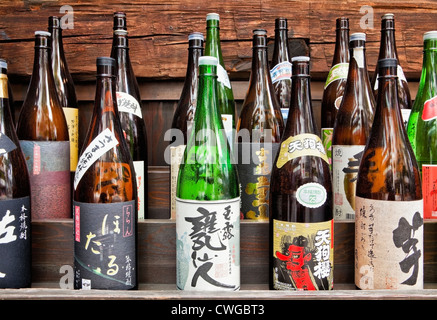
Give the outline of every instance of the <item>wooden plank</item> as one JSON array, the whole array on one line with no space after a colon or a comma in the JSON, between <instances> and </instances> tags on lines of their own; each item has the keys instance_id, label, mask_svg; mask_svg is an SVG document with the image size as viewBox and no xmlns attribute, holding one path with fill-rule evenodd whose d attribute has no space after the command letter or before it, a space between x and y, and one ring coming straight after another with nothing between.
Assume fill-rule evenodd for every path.
<instances>
[{"instance_id":1,"label":"wooden plank","mask_svg":"<svg viewBox=\"0 0 437 320\"><path fill-rule=\"evenodd\" d=\"M140 220L138 224L138 247L139 283L144 284L175 284L176 278L176 255L175 224L174 220ZM33 283L53 283L56 288L63 274L59 273L63 265L72 265L73 257L73 223L72 219L51 221L34 221L32 225L33 257L32 261ZM243 285L268 284L268 223L263 222L241 221L241 280ZM353 284L354 223L345 223L335 222L334 237L334 284ZM437 283L437 246L435 241L437 234L437 221L430 222L426 220L425 227L424 256L424 283Z\"/></svg>"},{"instance_id":2,"label":"wooden plank","mask_svg":"<svg viewBox=\"0 0 437 320\"><path fill-rule=\"evenodd\" d=\"M335 19L340 16L346 16L350 18L351 32L364 31L368 34L367 54L369 63L369 70L373 71L379 50L380 26L380 18L384 13L391 12L395 14L396 21L398 53L406 75L418 78L422 59L422 36L424 32L437 29L437 22L434 18L437 8L437 3L431 0L407 1L395 0L388 4L382 0L375 1L370 3L373 14L373 28L361 29L370 25L359 25L364 12L360 12L363 6L370 7L368 1L350 1L342 2L317 0L303 1L294 0L262 1L250 0L238 3L231 1L199 3L193 0L178 0L163 4L150 0L129 3L119 0L107 0L96 2L88 0L34 1L14 1L0 0L0 56L7 59L10 64L9 74L13 77L29 77L32 71L33 53L33 34L36 29L47 30L47 16L58 14L62 5L70 5L74 10L74 28L64 30L64 42L66 54L70 69L75 79L94 80L96 56L109 55L112 38L112 12L123 10L127 13L132 63L137 76L146 79L170 79L185 77L187 54L187 35L193 31L205 31L205 15L210 12L218 12L221 16L221 38L225 64L232 77L238 76L241 66L250 58L252 30L258 28L265 28L271 40L274 35L274 19L279 16L284 16L290 20L290 38L309 39L310 54L312 58L312 72L324 79L332 63L335 38Z\"/></svg>"}]
</instances>

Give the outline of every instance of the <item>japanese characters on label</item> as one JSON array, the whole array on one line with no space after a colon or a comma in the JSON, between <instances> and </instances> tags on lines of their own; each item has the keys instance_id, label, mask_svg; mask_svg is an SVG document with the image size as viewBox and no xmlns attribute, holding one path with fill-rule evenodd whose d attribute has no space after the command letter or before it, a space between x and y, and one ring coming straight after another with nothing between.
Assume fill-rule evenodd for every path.
<instances>
[{"instance_id":1,"label":"japanese characters on label","mask_svg":"<svg viewBox=\"0 0 437 320\"><path fill-rule=\"evenodd\" d=\"M284 62L279 63L273 67L270 71L271 78L273 84L279 81L284 80L291 80L292 72L292 65L291 63L287 61L282 61Z\"/></svg>"},{"instance_id":2,"label":"japanese characters on label","mask_svg":"<svg viewBox=\"0 0 437 320\"><path fill-rule=\"evenodd\" d=\"M333 288L333 263L334 253L333 248L334 244L333 239L333 220L316 223L300 223L277 220L273 219L273 271L273 287L277 290L327 290Z\"/></svg>"},{"instance_id":3,"label":"japanese characters on label","mask_svg":"<svg viewBox=\"0 0 437 320\"><path fill-rule=\"evenodd\" d=\"M332 82L342 79L347 79L349 64L350 63L340 63L333 66L332 67L329 72L324 87L325 90Z\"/></svg>"},{"instance_id":4,"label":"japanese characters on label","mask_svg":"<svg viewBox=\"0 0 437 320\"><path fill-rule=\"evenodd\" d=\"M0 288L20 288L30 286L31 282L31 226L30 197L20 198L0 201Z\"/></svg>"},{"instance_id":5,"label":"japanese characters on label","mask_svg":"<svg viewBox=\"0 0 437 320\"><path fill-rule=\"evenodd\" d=\"M356 197L355 244L355 284L362 289L423 289L423 213L423 200L409 201L393 201L375 200Z\"/></svg>"},{"instance_id":6,"label":"japanese characters on label","mask_svg":"<svg viewBox=\"0 0 437 320\"><path fill-rule=\"evenodd\" d=\"M75 289L130 289L136 286L137 282L136 275L136 229L135 220L136 210L135 201L131 201L116 203L101 203L95 204L74 202L74 247Z\"/></svg>"},{"instance_id":7,"label":"japanese characters on label","mask_svg":"<svg viewBox=\"0 0 437 320\"><path fill-rule=\"evenodd\" d=\"M240 221L239 198L219 201L204 201L184 200L176 198L176 231L177 275L177 287L181 290L239 290L240 286Z\"/></svg>"}]
</instances>

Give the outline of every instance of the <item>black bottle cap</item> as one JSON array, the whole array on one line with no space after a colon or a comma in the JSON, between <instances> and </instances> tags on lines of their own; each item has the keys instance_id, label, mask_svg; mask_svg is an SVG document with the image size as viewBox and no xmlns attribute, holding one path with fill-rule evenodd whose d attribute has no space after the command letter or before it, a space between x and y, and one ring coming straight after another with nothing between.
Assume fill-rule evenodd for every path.
<instances>
[{"instance_id":1,"label":"black bottle cap","mask_svg":"<svg viewBox=\"0 0 437 320\"><path fill-rule=\"evenodd\" d=\"M97 75L100 76L115 76L116 64L116 63L115 59L108 57L99 57L96 59L97 71Z\"/></svg>"}]
</instances>

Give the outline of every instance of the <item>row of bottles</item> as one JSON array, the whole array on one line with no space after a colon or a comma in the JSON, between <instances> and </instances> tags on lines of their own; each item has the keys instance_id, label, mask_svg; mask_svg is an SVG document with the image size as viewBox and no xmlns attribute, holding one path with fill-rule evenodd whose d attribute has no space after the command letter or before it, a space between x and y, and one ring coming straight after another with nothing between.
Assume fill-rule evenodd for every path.
<instances>
[{"instance_id":1,"label":"row of bottles","mask_svg":"<svg viewBox=\"0 0 437 320\"><path fill-rule=\"evenodd\" d=\"M365 56L365 33L352 34L347 43L350 58L344 91L333 127L332 172L330 168L330 157L317 131L312 111L309 57L295 56L287 63L279 62L271 69L268 64L266 30L253 31L252 71L241 114L237 124L232 89L221 56L218 14L208 14L206 45L203 53L203 36L197 33L189 36L189 56L186 81L183 92L191 97L178 105L174 122L187 128L178 170L175 194L177 273L177 288L184 290L238 290L240 286L240 218L269 220L270 258L270 288L281 290L316 290L333 288L334 217L337 213L337 184L342 181L345 192L342 200L354 209L344 216L356 219L356 285L362 289L423 287L423 203L419 169L405 129L400 111L398 58L378 59L378 90L376 104L368 75ZM136 124L140 115L123 117L120 113L134 114L140 110L139 90L129 62L125 15L117 12L114 16L114 37L111 57L98 57L95 105L89 129L75 169L72 198L74 233L75 288L132 289L137 288L136 240L138 212L141 200L136 162L144 158L141 150L132 151L131 134L144 129ZM30 201L35 183L32 176L46 168L42 155L42 147L55 154L50 165L56 165L61 156L55 153L64 152L69 162L62 169L46 175L70 188L70 146L68 130L55 88L50 61L50 33L36 32L34 74L29 88L42 87L35 92L30 88L24 104L41 100L34 96L41 92L49 98L40 108L50 108L54 125L39 129L41 121L27 122L37 137L47 132L49 138L41 139L20 135L28 112L22 111L17 127L17 142L14 150L23 149L28 168L29 192L5 199L26 198L14 209L30 222ZM283 19L276 19L276 39L287 26ZM291 84L289 98L281 100L286 94L275 83ZM347 155L349 172L336 167L337 163L344 167L344 159L336 160L337 155ZM289 110L285 125L280 110L287 102ZM2 102L8 110L7 89L0 90ZM4 80L0 84L7 87L6 67L0 65ZM347 20L339 19L340 31ZM389 255L384 251L389 245L393 247ZM181 121L188 113L191 121ZM407 273L411 276L401 284Z\"/></svg>"}]
</instances>

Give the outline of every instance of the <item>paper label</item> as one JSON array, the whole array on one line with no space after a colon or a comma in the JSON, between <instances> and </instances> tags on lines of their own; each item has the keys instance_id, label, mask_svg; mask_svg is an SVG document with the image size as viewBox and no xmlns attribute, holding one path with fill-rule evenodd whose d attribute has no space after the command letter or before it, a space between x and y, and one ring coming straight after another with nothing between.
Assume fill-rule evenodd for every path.
<instances>
[{"instance_id":1,"label":"paper label","mask_svg":"<svg viewBox=\"0 0 437 320\"><path fill-rule=\"evenodd\" d=\"M317 135L305 133L290 137L281 143L279 154L276 165L279 169L286 163L291 160L298 157L307 156L317 156L321 158L328 163L330 162L327 157L326 152L321 140Z\"/></svg>"},{"instance_id":2,"label":"paper label","mask_svg":"<svg viewBox=\"0 0 437 320\"><path fill-rule=\"evenodd\" d=\"M430 121L437 118L437 96L435 96L425 101L423 108L422 115L422 120L425 121Z\"/></svg>"},{"instance_id":3,"label":"paper label","mask_svg":"<svg viewBox=\"0 0 437 320\"><path fill-rule=\"evenodd\" d=\"M133 161L133 164L136 176L137 187L138 211L138 219L144 219L145 217L145 183L147 183L147 180L145 178L144 165L144 161Z\"/></svg>"},{"instance_id":4,"label":"paper label","mask_svg":"<svg viewBox=\"0 0 437 320\"><path fill-rule=\"evenodd\" d=\"M74 232L75 236L74 247L74 257L75 279L74 284L76 289L132 289L136 284L136 231L135 216L136 212L135 201L131 201L115 203L83 203L74 201Z\"/></svg>"},{"instance_id":5,"label":"paper label","mask_svg":"<svg viewBox=\"0 0 437 320\"><path fill-rule=\"evenodd\" d=\"M65 114L69 134L70 146L70 171L73 172L76 170L78 160L79 146L79 112L78 108L63 108L64 116Z\"/></svg>"},{"instance_id":6,"label":"paper label","mask_svg":"<svg viewBox=\"0 0 437 320\"><path fill-rule=\"evenodd\" d=\"M87 147L82 154L79 159L74 179L74 188L75 190L80 180L85 173L91 165L95 162L105 153L117 145L118 141L115 136L113 132L108 128L107 128L99 134Z\"/></svg>"},{"instance_id":7,"label":"paper label","mask_svg":"<svg viewBox=\"0 0 437 320\"><path fill-rule=\"evenodd\" d=\"M347 79L349 64L347 63L340 63L333 66L332 67L329 72L325 83L324 89L325 89L333 82L337 80L346 79Z\"/></svg>"},{"instance_id":8,"label":"paper label","mask_svg":"<svg viewBox=\"0 0 437 320\"><path fill-rule=\"evenodd\" d=\"M365 145L333 145L332 179L334 202L333 210L334 218L337 221L344 220L355 221L355 194L358 171Z\"/></svg>"},{"instance_id":9,"label":"paper label","mask_svg":"<svg viewBox=\"0 0 437 320\"><path fill-rule=\"evenodd\" d=\"M273 219L273 271L273 287L278 290L324 290L333 289L333 268L334 250L333 227L333 220L316 223L300 223L284 221Z\"/></svg>"},{"instance_id":10,"label":"paper label","mask_svg":"<svg viewBox=\"0 0 437 320\"><path fill-rule=\"evenodd\" d=\"M316 183L307 183L298 187L296 194L296 198L299 203L304 206L310 208L317 208L321 206L325 203L327 198L327 194L326 190L322 184Z\"/></svg>"},{"instance_id":11,"label":"paper label","mask_svg":"<svg viewBox=\"0 0 437 320\"><path fill-rule=\"evenodd\" d=\"M221 290L239 290L240 286L240 198L217 201L206 201L184 200L176 198L176 261L177 288L181 290L203 291L208 290L212 291Z\"/></svg>"},{"instance_id":12,"label":"paper label","mask_svg":"<svg viewBox=\"0 0 437 320\"><path fill-rule=\"evenodd\" d=\"M423 200L409 201L390 201L366 199L356 196L355 244L355 284L362 289L423 289L423 258L424 254L423 247Z\"/></svg>"},{"instance_id":13,"label":"paper label","mask_svg":"<svg viewBox=\"0 0 437 320\"><path fill-rule=\"evenodd\" d=\"M437 165L432 165L428 164L426 165L422 165L422 191L424 199L424 219L437 219Z\"/></svg>"},{"instance_id":14,"label":"paper label","mask_svg":"<svg viewBox=\"0 0 437 320\"><path fill-rule=\"evenodd\" d=\"M402 81L407 82L407 80L403 71L402 67L399 65L397 66L397 70L398 82L400 83ZM378 90L378 75L374 85L374 89L375 91Z\"/></svg>"},{"instance_id":15,"label":"paper label","mask_svg":"<svg viewBox=\"0 0 437 320\"><path fill-rule=\"evenodd\" d=\"M176 219L176 199L177 185L179 169L180 165L182 161L186 145L180 145L178 146L171 146L170 149L171 158L170 171L170 195L171 219Z\"/></svg>"},{"instance_id":16,"label":"paper label","mask_svg":"<svg viewBox=\"0 0 437 320\"><path fill-rule=\"evenodd\" d=\"M273 67L270 71L270 72L272 83L275 83L282 80L290 80L292 75L292 65L289 61L286 61L279 63Z\"/></svg>"},{"instance_id":17,"label":"paper label","mask_svg":"<svg viewBox=\"0 0 437 320\"><path fill-rule=\"evenodd\" d=\"M321 130L322 140L323 148L324 146L327 155L328 161L329 165L330 163L330 168L332 168L332 142L333 128L322 128Z\"/></svg>"},{"instance_id":18,"label":"paper label","mask_svg":"<svg viewBox=\"0 0 437 320\"><path fill-rule=\"evenodd\" d=\"M231 89L231 85L227 72L223 66L219 64L217 66L217 80L225 86L230 89Z\"/></svg>"},{"instance_id":19,"label":"paper label","mask_svg":"<svg viewBox=\"0 0 437 320\"><path fill-rule=\"evenodd\" d=\"M116 92L117 104L119 113L120 112L124 112L133 114L139 117L140 118L142 118L142 113L140 105L138 101L131 95L127 93L123 92Z\"/></svg>"},{"instance_id":20,"label":"paper label","mask_svg":"<svg viewBox=\"0 0 437 320\"><path fill-rule=\"evenodd\" d=\"M0 201L0 288L20 288L29 287L31 283L31 226L30 197L19 198Z\"/></svg>"}]
</instances>

